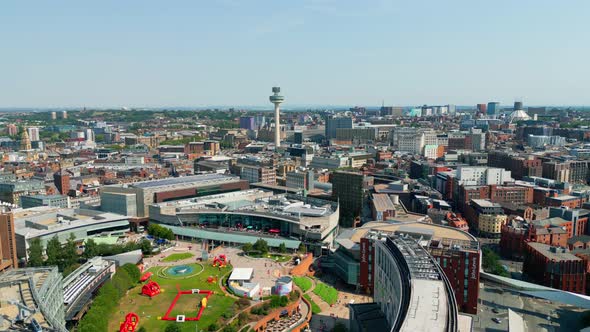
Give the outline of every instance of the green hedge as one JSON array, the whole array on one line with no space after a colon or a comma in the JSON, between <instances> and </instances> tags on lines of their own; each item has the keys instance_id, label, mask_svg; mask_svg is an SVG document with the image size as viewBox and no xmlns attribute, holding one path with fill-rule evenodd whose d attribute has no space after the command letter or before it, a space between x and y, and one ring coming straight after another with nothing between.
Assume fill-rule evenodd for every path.
<instances>
[{"instance_id":1,"label":"green hedge","mask_svg":"<svg viewBox=\"0 0 590 332\"><path fill-rule=\"evenodd\" d=\"M338 298L338 291L334 288L321 282L317 282L316 286L313 291L313 293L319 296L322 300L331 305L335 304L337 302Z\"/></svg>"},{"instance_id":2,"label":"green hedge","mask_svg":"<svg viewBox=\"0 0 590 332\"><path fill-rule=\"evenodd\" d=\"M108 319L104 319L113 315L121 298L125 295L127 291L135 286L140 281L134 277L140 274L139 268L132 264L126 264L118 269L111 280L108 280L100 289L89 310L83 318L81 319L77 329L78 332L108 332Z\"/></svg>"},{"instance_id":3,"label":"green hedge","mask_svg":"<svg viewBox=\"0 0 590 332\"><path fill-rule=\"evenodd\" d=\"M312 282L309 278L305 277L293 277L293 279L295 283L303 292L307 292L312 286Z\"/></svg>"}]
</instances>

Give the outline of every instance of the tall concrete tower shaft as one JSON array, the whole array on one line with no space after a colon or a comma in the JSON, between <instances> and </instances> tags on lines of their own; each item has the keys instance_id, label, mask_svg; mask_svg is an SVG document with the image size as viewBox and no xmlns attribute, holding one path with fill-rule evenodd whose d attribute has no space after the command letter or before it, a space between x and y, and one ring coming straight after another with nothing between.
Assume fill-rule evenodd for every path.
<instances>
[{"instance_id":1,"label":"tall concrete tower shaft","mask_svg":"<svg viewBox=\"0 0 590 332\"><path fill-rule=\"evenodd\" d=\"M270 102L274 104L275 122L275 131L274 142L276 148L280 147L280 104L284 101L284 97L280 93L280 87L273 87L272 90L273 94L269 98Z\"/></svg>"}]
</instances>

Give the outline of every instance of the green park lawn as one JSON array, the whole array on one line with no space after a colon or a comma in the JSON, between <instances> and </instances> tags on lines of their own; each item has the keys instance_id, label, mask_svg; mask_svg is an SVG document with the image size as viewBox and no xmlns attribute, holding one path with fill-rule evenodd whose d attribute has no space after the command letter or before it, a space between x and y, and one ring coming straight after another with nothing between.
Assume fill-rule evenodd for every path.
<instances>
[{"instance_id":1,"label":"green park lawn","mask_svg":"<svg viewBox=\"0 0 590 332\"><path fill-rule=\"evenodd\" d=\"M175 253L168 256L161 261L166 262L174 262L190 258L194 256L192 253Z\"/></svg>"},{"instance_id":2,"label":"green park lawn","mask_svg":"<svg viewBox=\"0 0 590 332\"><path fill-rule=\"evenodd\" d=\"M306 292L310 289L312 288L312 281L307 277L293 277L293 280L296 285L305 293Z\"/></svg>"},{"instance_id":3,"label":"green park lawn","mask_svg":"<svg viewBox=\"0 0 590 332\"><path fill-rule=\"evenodd\" d=\"M205 263L203 272L195 276L185 278L163 277L158 272L164 267L154 267L147 270L154 273L151 280L156 281L164 291L151 299L141 294L142 283L130 290L126 296L122 298L114 316L109 319L109 331L118 331L120 322L124 320L125 315L130 312L135 312L139 317L139 327L145 327L147 331L163 331L168 324L173 322L158 320L158 318L163 316L177 293L177 286L182 290L198 289L211 290L215 292L209 299L200 321L194 322L175 323L180 327L181 331L192 332L196 330L197 324L199 329L206 330L209 325L218 321L222 314L228 310L236 300L231 297L225 296L221 291L218 283L208 283L207 278L214 275L220 280L223 275L231 271L231 267L219 269ZM171 315L183 314L190 318L196 316L202 295L182 295L172 311ZM192 264L197 272L201 270L200 265Z\"/></svg>"},{"instance_id":4,"label":"green park lawn","mask_svg":"<svg viewBox=\"0 0 590 332\"><path fill-rule=\"evenodd\" d=\"M316 282L316 287L314 288L313 293L319 296L322 300L331 305L335 304L337 302L338 298L338 291L333 287L319 281Z\"/></svg>"}]
</instances>

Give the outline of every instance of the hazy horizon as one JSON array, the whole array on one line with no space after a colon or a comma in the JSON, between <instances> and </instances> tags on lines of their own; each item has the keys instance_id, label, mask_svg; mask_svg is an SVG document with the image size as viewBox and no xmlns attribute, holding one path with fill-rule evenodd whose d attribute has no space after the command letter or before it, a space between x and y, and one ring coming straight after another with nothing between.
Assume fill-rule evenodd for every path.
<instances>
[{"instance_id":1,"label":"hazy horizon","mask_svg":"<svg viewBox=\"0 0 590 332\"><path fill-rule=\"evenodd\" d=\"M284 108L359 105L401 105L443 104L472 105L496 101L509 108L515 100L522 100L525 105L590 105L590 66L588 62L590 25L586 17L590 9L590 2L579 0L558 2L543 0L476 2L464 0L408 2L380 0L361 2L346 0L306 0L294 2L225 0L216 2L184 1L169 3L133 0L123 2L110 0L93 3L58 1L6 2L0 12L0 37L4 43L0 57L0 108L113 108L216 107L273 107L268 101L272 86L280 85L285 96Z\"/></svg>"}]
</instances>

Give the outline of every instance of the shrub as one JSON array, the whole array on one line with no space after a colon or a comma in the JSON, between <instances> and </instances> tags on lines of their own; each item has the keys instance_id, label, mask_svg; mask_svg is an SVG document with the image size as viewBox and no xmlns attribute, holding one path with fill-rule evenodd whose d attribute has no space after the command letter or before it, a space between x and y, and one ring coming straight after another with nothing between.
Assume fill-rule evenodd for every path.
<instances>
[{"instance_id":1,"label":"shrub","mask_svg":"<svg viewBox=\"0 0 590 332\"><path fill-rule=\"evenodd\" d=\"M219 328L216 322L214 322L210 324L208 328L208 331L213 332L218 330Z\"/></svg>"},{"instance_id":2,"label":"shrub","mask_svg":"<svg viewBox=\"0 0 590 332\"><path fill-rule=\"evenodd\" d=\"M287 296L281 296L280 299L279 303L281 307L284 307L288 305L289 300Z\"/></svg>"},{"instance_id":3,"label":"shrub","mask_svg":"<svg viewBox=\"0 0 590 332\"><path fill-rule=\"evenodd\" d=\"M171 323L166 327L165 332L181 332L181 330L177 323Z\"/></svg>"},{"instance_id":4,"label":"shrub","mask_svg":"<svg viewBox=\"0 0 590 332\"><path fill-rule=\"evenodd\" d=\"M238 325L242 325L248 322L249 318L249 314L246 312L241 312L238 316Z\"/></svg>"},{"instance_id":5,"label":"shrub","mask_svg":"<svg viewBox=\"0 0 590 332\"><path fill-rule=\"evenodd\" d=\"M251 303L249 299L245 298L240 298L240 299L236 301L236 303L238 306L238 307L242 309L247 307L250 306Z\"/></svg>"}]
</instances>

